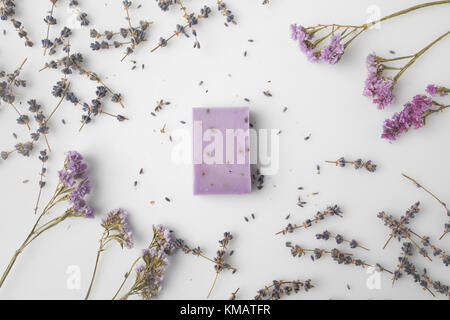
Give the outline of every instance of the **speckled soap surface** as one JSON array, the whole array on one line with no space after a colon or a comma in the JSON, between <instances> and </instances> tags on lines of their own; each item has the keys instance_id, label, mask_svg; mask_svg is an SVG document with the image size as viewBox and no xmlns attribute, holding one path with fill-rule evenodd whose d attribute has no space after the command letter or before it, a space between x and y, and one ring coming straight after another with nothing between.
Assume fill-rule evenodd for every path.
<instances>
[{"instance_id":1,"label":"speckled soap surface","mask_svg":"<svg viewBox=\"0 0 450 320\"><path fill-rule=\"evenodd\" d=\"M250 159L249 136L249 107L226 107L224 108L193 108L193 150L194 172L194 195L220 194L246 194L251 192Z\"/></svg>"}]
</instances>

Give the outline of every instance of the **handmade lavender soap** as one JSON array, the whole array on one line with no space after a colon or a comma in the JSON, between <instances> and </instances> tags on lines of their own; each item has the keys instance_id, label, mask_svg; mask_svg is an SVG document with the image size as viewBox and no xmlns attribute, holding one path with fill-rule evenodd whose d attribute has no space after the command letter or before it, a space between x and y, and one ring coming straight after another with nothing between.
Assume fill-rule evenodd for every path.
<instances>
[{"instance_id":1,"label":"handmade lavender soap","mask_svg":"<svg viewBox=\"0 0 450 320\"><path fill-rule=\"evenodd\" d=\"M249 107L239 107L233 108L193 108L193 150L194 172L194 195L219 194L245 194L251 192L250 160L249 135Z\"/></svg>"}]
</instances>

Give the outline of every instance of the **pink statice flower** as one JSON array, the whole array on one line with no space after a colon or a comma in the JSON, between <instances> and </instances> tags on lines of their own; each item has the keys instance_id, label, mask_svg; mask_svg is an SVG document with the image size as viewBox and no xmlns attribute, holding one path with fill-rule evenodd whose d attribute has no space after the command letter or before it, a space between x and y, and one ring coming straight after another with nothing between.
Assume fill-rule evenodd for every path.
<instances>
[{"instance_id":1,"label":"pink statice flower","mask_svg":"<svg viewBox=\"0 0 450 320\"><path fill-rule=\"evenodd\" d=\"M437 86L433 84L431 84L427 86L426 91L429 95L433 97L437 95L441 96L441 97L449 95L448 94L449 90L446 88L441 86Z\"/></svg>"},{"instance_id":2,"label":"pink statice flower","mask_svg":"<svg viewBox=\"0 0 450 320\"><path fill-rule=\"evenodd\" d=\"M378 104L378 109L383 109L387 106L393 103L395 98L393 92L395 82L389 77L383 76L383 70L384 68L380 62L380 59L374 54L370 54L367 58L366 63L368 75L365 81L365 87L363 93L364 96L373 97L373 103Z\"/></svg>"},{"instance_id":3,"label":"pink statice flower","mask_svg":"<svg viewBox=\"0 0 450 320\"><path fill-rule=\"evenodd\" d=\"M321 50L321 60L326 61L330 64L335 64L339 62L341 58L344 53L345 48L341 41L341 38L339 34L332 36L330 44Z\"/></svg>"},{"instance_id":4,"label":"pink statice flower","mask_svg":"<svg viewBox=\"0 0 450 320\"><path fill-rule=\"evenodd\" d=\"M325 61L331 64L335 64L339 62L341 58L344 53L345 47L342 43L340 34L336 34L330 33L331 37L330 43L321 49L316 46L329 37L327 36L315 42L313 40L315 31L309 31L302 26L295 24L290 25L291 31L291 37L294 41L298 41L300 49L306 56L311 62Z\"/></svg>"},{"instance_id":5,"label":"pink statice flower","mask_svg":"<svg viewBox=\"0 0 450 320\"><path fill-rule=\"evenodd\" d=\"M411 102L407 102L404 106L404 108L400 113L395 113L392 119L386 119L383 126L383 132L381 137L390 141L397 140L398 136L407 131L411 128L418 129L424 126L424 113L428 110L432 108L434 104L431 98L427 96L423 95L416 95Z\"/></svg>"}]
</instances>

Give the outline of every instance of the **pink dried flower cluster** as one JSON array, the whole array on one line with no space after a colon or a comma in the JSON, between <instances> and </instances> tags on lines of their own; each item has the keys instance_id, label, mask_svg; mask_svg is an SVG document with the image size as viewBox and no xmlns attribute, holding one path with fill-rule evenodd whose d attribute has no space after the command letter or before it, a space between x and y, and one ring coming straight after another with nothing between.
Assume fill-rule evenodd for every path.
<instances>
[{"instance_id":1,"label":"pink dried flower cluster","mask_svg":"<svg viewBox=\"0 0 450 320\"><path fill-rule=\"evenodd\" d=\"M370 54L367 58L366 63L368 75L365 81L365 86L363 94L364 96L373 97L373 103L377 104L379 109L383 109L387 106L393 103L395 98L393 94L394 85L394 81L389 77L383 76L383 72L384 68L380 62L380 58L374 54Z\"/></svg>"},{"instance_id":2,"label":"pink dried flower cluster","mask_svg":"<svg viewBox=\"0 0 450 320\"><path fill-rule=\"evenodd\" d=\"M291 24L291 36L293 40L298 41L301 51L306 54L309 60L313 62L320 61L325 61L331 64L335 64L339 62L343 54L344 54L345 48L341 41L341 34L336 34L330 33L331 37L330 44L324 47L320 50L316 48L316 44L312 42L313 37L313 33L308 32L303 26L295 24Z\"/></svg>"},{"instance_id":3,"label":"pink dried flower cluster","mask_svg":"<svg viewBox=\"0 0 450 320\"><path fill-rule=\"evenodd\" d=\"M434 96L438 94L441 96L445 96L449 92L448 88L436 86L437 85L428 85L426 91L430 96L424 95L416 95L411 102L407 102L401 112L395 113L391 119L386 119L383 126L382 138L392 141L397 139L402 133L407 132L410 128L419 129L425 125L426 117L431 114L440 111L450 106L443 105L433 100L431 96Z\"/></svg>"}]
</instances>

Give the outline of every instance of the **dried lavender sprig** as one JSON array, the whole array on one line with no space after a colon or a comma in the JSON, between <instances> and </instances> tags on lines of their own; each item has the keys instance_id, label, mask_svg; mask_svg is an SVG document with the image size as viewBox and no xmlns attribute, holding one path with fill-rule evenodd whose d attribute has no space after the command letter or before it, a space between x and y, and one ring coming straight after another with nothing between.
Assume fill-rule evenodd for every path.
<instances>
[{"instance_id":1,"label":"dried lavender sprig","mask_svg":"<svg viewBox=\"0 0 450 320\"><path fill-rule=\"evenodd\" d=\"M396 236L399 240L403 238L404 235L406 235L407 229L405 225L409 224L410 220L413 219L420 210L419 206L421 202L417 202L411 206L399 220L396 220L392 215L388 215L383 211L378 213L377 217L381 219L385 225L389 227L392 231L392 232L383 247L384 250L392 238L393 240Z\"/></svg>"},{"instance_id":2,"label":"dried lavender sprig","mask_svg":"<svg viewBox=\"0 0 450 320\"><path fill-rule=\"evenodd\" d=\"M19 37L25 39L25 46L31 47L33 46L33 42L28 38L28 35L22 23L14 18L16 12L15 11L15 0L1 0L0 5L0 20L4 21L9 20L13 25L17 32Z\"/></svg>"},{"instance_id":3,"label":"dried lavender sprig","mask_svg":"<svg viewBox=\"0 0 450 320\"><path fill-rule=\"evenodd\" d=\"M403 173L402 172L402 176L403 176L412 182L419 188L423 189L424 191L430 195L440 203L444 208L446 212L447 216L449 216L450 218L450 211L446 204L441 200L433 193L427 189L422 185L414 179L410 177ZM446 226L444 233L439 239L440 240L448 233L448 229L450 229Z\"/></svg>"},{"instance_id":4,"label":"dried lavender sprig","mask_svg":"<svg viewBox=\"0 0 450 320\"><path fill-rule=\"evenodd\" d=\"M62 30L60 31L60 35L54 39L54 40L50 45L49 50L49 55L52 55L56 53L57 51L58 46L63 45L66 40L67 42L69 38L72 34L72 30L69 28L65 26L64 26ZM66 48L67 47L63 47L64 52Z\"/></svg>"},{"instance_id":5,"label":"dried lavender sprig","mask_svg":"<svg viewBox=\"0 0 450 320\"><path fill-rule=\"evenodd\" d=\"M128 22L129 29L130 35L132 39L132 44L128 47L124 56L121 60L122 61L128 56L132 53L133 53L137 45L144 41L145 41L145 33L144 31L146 30L150 23L148 22L142 22L141 20L141 29L136 29L132 27L131 20L129 13L129 9L132 3L126 0L122 2L126 13L126 19Z\"/></svg>"},{"instance_id":6,"label":"dried lavender sprig","mask_svg":"<svg viewBox=\"0 0 450 320\"><path fill-rule=\"evenodd\" d=\"M193 26L198 24L199 20L208 18L211 10L208 6L204 6L200 11L200 14L196 15L192 13L186 18L189 22L184 25L177 25L171 36L170 35L167 39L160 37L158 45L153 48L150 52L151 53L162 47L166 47L169 41L175 37L181 34L187 36L186 28L192 29ZM200 49L200 42L194 42L194 48Z\"/></svg>"},{"instance_id":7,"label":"dried lavender sprig","mask_svg":"<svg viewBox=\"0 0 450 320\"><path fill-rule=\"evenodd\" d=\"M47 49L53 46L53 43L49 40L50 26L54 25L58 22L57 21L53 16L54 9L58 0L50 0L51 4L51 8L48 15L43 19L47 26L46 37L46 38L42 40L42 45L44 49L44 56L46 55Z\"/></svg>"},{"instance_id":8,"label":"dried lavender sprig","mask_svg":"<svg viewBox=\"0 0 450 320\"><path fill-rule=\"evenodd\" d=\"M75 71L81 73L79 74L84 75L91 80L97 82L107 90L112 96L111 102L119 103L124 109L125 107L122 102L122 97L120 93L116 93L111 90L102 80L95 72L90 71L80 65L84 60L82 53L76 53L68 55L62 59L52 60L46 63L39 71L42 71L46 69L61 69L61 71L64 75L71 74Z\"/></svg>"},{"instance_id":9,"label":"dried lavender sprig","mask_svg":"<svg viewBox=\"0 0 450 320\"><path fill-rule=\"evenodd\" d=\"M286 247L290 248L291 254L294 257L299 257L306 256L307 252L312 252L310 257L314 261L319 259L325 255L330 255L334 261L340 264L345 264L347 265L352 264L356 266L361 266L363 269L367 266L371 267L376 268L378 272L386 272L392 274L394 273L377 263L374 265L353 257L353 254L349 253L341 252L339 249L335 248L328 250L318 248L314 249L306 249L298 245L294 245L290 242L286 242Z\"/></svg>"},{"instance_id":10,"label":"dried lavender sprig","mask_svg":"<svg viewBox=\"0 0 450 320\"><path fill-rule=\"evenodd\" d=\"M343 157L342 157L335 161L326 161L324 162L329 163L336 164L334 165L341 167L345 167L347 163L348 164L352 164L353 165L355 169L365 168L367 171L371 172L375 172L377 167L371 160L365 161L361 160L363 159L359 159L352 161L348 161Z\"/></svg>"},{"instance_id":11,"label":"dried lavender sprig","mask_svg":"<svg viewBox=\"0 0 450 320\"><path fill-rule=\"evenodd\" d=\"M133 235L127 221L128 213L124 210L119 208L110 212L107 217L103 219L101 225L105 229L99 241L99 247L97 252L96 259L92 276L88 290L84 299L87 300L89 297L95 278L101 253L105 250L105 247L109 242L114 241L118 242L121 247L132 248L134 244L133 239Z\"/></svg>"},{"instance_id":12,"label":"dried lavender sprig","mask_svg":"<svg viewBox=\"0 0 450 320\"><path fill-rule=\"evenodd\" d=\"M211 294L213 290L220 272L224 270L225 258L226 251L229 243L232 239L233 238L230 232L225 232L223 238L224 239L219 240L219 242L220 246L216 256L214 259L215 264L214 267L216 274L214 278L213 283L210 289L206 298L207 300Z\"/></svg>"},{"instance_id":13,"label":"dried lavender sprig","mask_svg":"<svg viewBox=\"0 0 450 320\"><path fill-rule=\"evenodd\" d=\"M183 13L183 17L191 28L191 32L195 39L194 42L194 48L200 48L200 43L198 39L197 32L194 26L196 23L194 16L195 17L194 13L188 14L187 9L183 4L181 0L176 0L180 7L180 9ZM201 16L207 18L211 12L210 8L206 6L205 5L201 11ZM187 37L189 37L184 27L180 25L177 25L177 31L181 32L183 34Z\"/></svg>"},{"instance_id":14,"label":"dried lavender sprig","mask_svg":"<svg viewBox=\"0 0 450 320\"><path fill-rule=\"evenodd\" d=\"M428 260L432 261L427 252L425 248L420 246L412 237L413 236L417 237L425 247L429 246L433 249L433 253L435 256L440 255L445 265L448 266L450 262L449 258L445 252L431 244L428 237L420 236L410 228L406 226L409 222L411 218L414 218L416 213L420 212L419 206L419 202L418 202L412 206L407 211L405 215L401 217L400 221L397 220L390 215L388 215L384 212L380 212L378 216L384 223L387 226L391 229L391 233L388 240L383 248L384 249L392 238L397 238L399 241L403 239L407 239L419 250L420 254L427 258Z\"/></svg>"},{"instance_id":15,"label":"dried lavender sprig","mask_svg":"<svg viewBox=\"0 0 450 320\"><path fill-rule=\"evenodd\" d=\"M433 252L433 256L439 256L443 262L445 266L449 266L450 264L450 256L443 250L437 247L432 243L431 244L430 237L426 236L422 236L413 231L413 230L409 229L409 232L420 240L421 243L424 247L420 248L419 252L422 256L426 257L427 252L426 251L425 247L429 247Z\"/></svg>"},{"instance_id":16,"label":"dried lavender sprig","mask_svg":"<svg viewBox=\"0 0 450 320\"><path fill-rule=\"evenodd\" d=\"M28 121L27 117L22 114L17 108L14 104L15 99L15 95L12 89L14 87L26 87L26 81L18 78L24 66L27 61L27 58L25 58L18 68L11 73L7 73L3 71L0 72L0 78L6 77L6 81L0 82L0 97L4 102L8 103L19 116L18 123L26 125L29 130L31 130Z\"/></svg>"},{"instance_id":17,"label":"dried lavender sprig","mask_svg":"<svg viewBox=\"0 0 450 320\"><path fill-rule=\"evenodd\" d=\"M289 223L285 228L280 231L276 233L276 235L281 234L291 233L295 230L301 228L306 228L304 229L311 227L313 223L316 224L327 216L337 216L342 217L342 212L341 208L337 205L333 205L335 206L329 206L323 211L318 211L314 217L306 220L299 225Z\"/></svg>"},{"instance_id":18,"label":"dried lavender sprig","mask_svg":"<svg viewBox=\"0 0 450 320\"><path fill-rule=\"evenodd\" d=\"M36 202L35 209L34 207L34 212L36 215L38 209L41 196L42 190L46 183L44 180L45 174L46 176L47 169L45 165L48 159L47 149L46 151L45 149L41 151L40 152L39 160L40 160L42 164L40 173L39 188L38 196Z\"/></svg>"},{"instance_id":19,"label":"dried lavender sprig","mask_svg":"<svg viewBox=\"0 0 450 320\"><path fill-rule=\"evenodd\" d=\"M401 250L401 254L399 258L398 257L399 262L397 266L397 270L393 273L392 286L402 275L402 271L409 275L413 277L415 283L419 283L421 287L429 292L434 296L436 295L430 290L429 285L431 285L435 292L443 294L446 296L450 297L449 286L441 284L441 282L432 280L427 274L426 268L421 275L419 272L418 274L416 266L408 258L413 255L414 251L413 245L409 242L404 242Z\"/></svg>"},{"instance_id":20,"label":"dried lavender sprig","mask_svg":"<svg viewBox=\"0 0 450 320\"><path fill-rule=\"evenodd\" d=\"M326 230L321 233L317 234L316 235L316 239L319 239L328 240L331 238L335 239L335 240L337 244L341 244L344 242L349 243L350 247L353 249L358 247L367 251L370 251L370 249L360 245L358 241L354 240L349 240L345 239L342 235L338 234L335 235L327 230Z\"/></svg>"},{"instance_id":21,"label":"dried lavender sprig","mask_svg":"<svg viewBox=\"0 0 450 320\"><path fill-rule=\"evenodd\" d=\"M227 5L224 1L218 0L217 3L217 7L218 11L222 13L222 14L226 19L225 26L228 26L228 23L237 24L235 17L231 10L230 11Z\"/></svg>"},{"instance_id":22,"label":"dried lavender sprig","mask_svg":"<svg viewBox=\"0 0 450 320\"><path fill-rule=\"evenodd\" d=\"M25 142L20 142L14 145L14 150L8 152L4 151L1 153L1 157L4 161L9 157L11 153L16 152L24 156L28 157L31 153L34 148L36 142L40 139L41 135L43 135L49 152L51 152L51 148L48 140L47 135L49 132L49 127L47 126L48 118L44 114L42 110L41 105L37 103L35 99L32 99L27 102L29 106L29 111L34 114L34 118L38 126L36 130L30 134L30 140ZM28 119L28 116L21 116L25 118Z\"/></svg>"},{"instance_id":23,"label":"dried lavender sprig","mask_svg":"<svg viewBox=\"0 0 450 320\"><path fill-rule=\"evenodd\" d=\"M213 263L217 264L218 262L211 258L210 258L203 253L202 249L198 246L194 248L189 247L183 239L176 239L174 245L185 254L191 254L198 257L201 257ZM220 265L225 269L230 270L234 273L238 270L227 263L224 263Z\"/></svg>"},{"instance_id":24,"label":"dried lavender sprig","mask_svg":"<svg viewBox=\"0 0 450 320\"><path fill-rule=\"evenodd\" d=\"M302 289L307 292L314 287L311 283L311 280L302 281L296 280L290 281L278 280L274 280L271 285L265 287L257 291L257 295L254 298L254 300L277 300L281 299L285 295L289 296L292 293L298 293Z\"/></svg>"}]
</instances>

